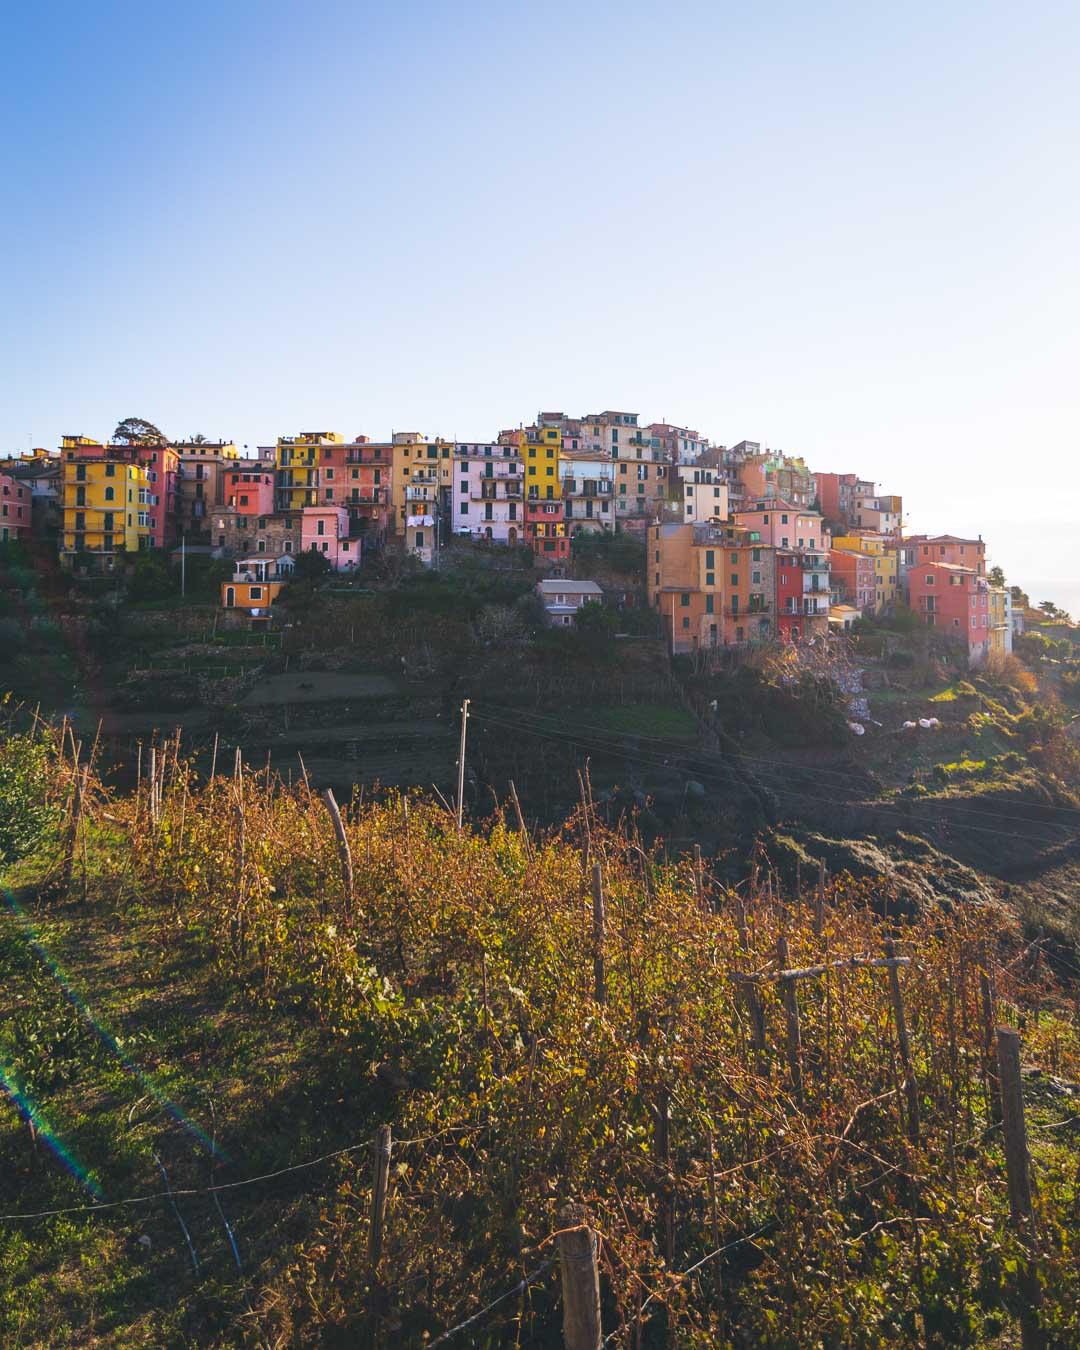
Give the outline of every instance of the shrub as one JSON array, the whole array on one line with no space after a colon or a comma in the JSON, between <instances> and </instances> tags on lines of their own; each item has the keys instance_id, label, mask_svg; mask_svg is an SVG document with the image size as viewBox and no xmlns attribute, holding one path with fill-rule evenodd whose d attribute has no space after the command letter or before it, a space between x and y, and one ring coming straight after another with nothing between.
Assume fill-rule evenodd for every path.
<instances>
[{"instance_id":1,"label":"shrub","mask_svg":"<svg viewBox=\"0 0 1080 1350\"><path fill-rule=\"evenodd\" d=\"M45 782L48 765L48 758L44 747L24 736L13 736L0 745L0 867L29 855L39 844L52 819L53 813L45 798Z\"/></svg>"}]
</instances>

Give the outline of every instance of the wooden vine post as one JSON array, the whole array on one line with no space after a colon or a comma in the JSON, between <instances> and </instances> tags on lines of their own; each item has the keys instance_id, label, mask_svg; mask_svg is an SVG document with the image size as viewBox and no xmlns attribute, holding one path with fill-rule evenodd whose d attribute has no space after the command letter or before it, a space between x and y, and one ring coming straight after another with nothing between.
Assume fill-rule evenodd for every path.
<instances>
[{"instance_id":1,"label":"wooden vine post","mask_svg":"<svg viewBox=\"0 0 1080 1350\"><path fill-rule=\"evenodd\" d=\"M65 845L65 852L63 872L63 888L65 892L70 889L84 803L84 797L87 784L87 771L80 768L76 762L73 775L73 792L70 818Z\"/></svg>"},{"instance_id":2,"label":"wooden vine post","mask_svg":"<svg viewBox=\"0 0 1080 1350\"><path fill-rule=\"evenodd\" d=\"M328 787L322 791L321 797L331 819L337 843L346 911L351 913L354 885L353 871L350 847L339 808L332 789Z\"/></svg>"},{"instance_id":3,"label":"wooden vine post","mask_svg":"<svg viewBox=\"0 0 1080 1350\"><path fill-rule=\"evenodd\" d=\"M374 1278L381 1257L387 1197L389 1172L392 1150L392 1135L390 1125L381 1125L378 1129L373 1148L372 1194L368 1254L370 1270Z\"/></svg>"},{"instance_id":4,"label":"wooden vine post","mask_svg":"<svg viewBox=\"0 0 1080 1350\"><path fill-rule=\"evenodd\" d=\"M594 998L598 1005L603 1006L606 1002L606 983L604 950L606 918L601 863L593 863L591 881L592 891Z\"/></svg>"},{"instance_id":5,"label":"wooden vine post","mask_svg":"<svg viewBox=\"0 0 1080 1350\"><path fill-rule=\"evenodd\" d=\"M899 1053L904 1075L904 1091L907 1110L907 1132L911 1143L917 1146L920 1140L921 1128L918 1084L913 1069L908 1031L899 980L894 941L887 938L884 944L885 955L888 961L887 972L890 1000L895 1021Z\"/></svg>"},{"instance_id":6,"label":"wooden vine post","mask_svg":"<svg viewBox=\"0 0 1080 1350\"><path fill-rule=\"evenodd\" d=\"M601 1350L602 1339L599 1278L595 1235L589 1226L586 1208L579 1203L569 1203L561 1209L558 1216L559 1230L557 1238L562 1286L564 1342L565 1350Z\"/></svg>"},{"instance_id":7,"label":"wooden vine post","mask_svg":"<svg viewBox=\"0 0 1080 1350\"><path fill-rule=\"evenodd\" d=\"M787 938L782 935L777 939L776 953L780 972L781 993L785 1016L787 1058L793 1094L799 1105L803 1105L803 1097L801 1029L796 980L794 975L787 975L789 954Z\"/></svg>"},{"instance_id":8,"label":"wooden vine post","mask_svg":"<svg viewBox=\"0 0 1080 1350\"><path fill-rule=\"evenodd\" d=\"M767 1077L769 1073L769 1065L766 1042L766 1030L764 1006L754 979L750 977L737 978L738 990L749 1014L751 1044L754 1051L757 1071L760 1076ZM736 911L740 950L745 955L749 955L749 941L744 903L740 899Z\"/></svg>"},{"instance_id":9,"label":"wooden vine post","mask_svg":"<svg viewBox=\"0 0 1080 1350\"><path fill-rule=\"evenodd\" d=\"M980 1005L983 1039L984 1072L987 1084L989 1122L991 1126L1002 1123L1002 1094L998 1067L999 1059L995 1054L995 1027L994 1016L996 993L988 953L984 947L981 957L979 975Z\"/></svg>"},{"instance_id":10,"label":"wooden vine post","mask_svg":"<svg viewBox=\"0 0 1080 1350\"><path fill-rule=\"evenodd\" d=\"M996 1043L1004 1144L1011 1223L1026 1242L1034 1242L1035 1226L1021 1076L1019 1033L1014 1029L1000 1025L996 1030ZM1041 1292L1034 1261L1030 1259L1025 1263L1020 1276L1021 1311L1021 1337L1024 1350L1040 1350L1047 1344L1040 1320Z\"/></svg>"}]
</instances>

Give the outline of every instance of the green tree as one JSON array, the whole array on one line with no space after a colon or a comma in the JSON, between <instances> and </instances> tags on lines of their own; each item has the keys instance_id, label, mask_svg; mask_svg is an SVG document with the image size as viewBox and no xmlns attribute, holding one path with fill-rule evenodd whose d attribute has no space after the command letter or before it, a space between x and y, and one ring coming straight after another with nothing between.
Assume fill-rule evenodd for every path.
<instances>
[{"instance_id":1,"label":"green tree","mask_svg":"<svg viewBox=\"0 0 1080 1350\"><path fill-rule=\"evenodd\" d=\"M1021 589L1018 585L1012 585L1010 591L1014 606L1021 609L1025 609L1031 606L1028 594Z\"/></svg>"},{"instance_id":2,"label":"green tree","mask_svg":"<svg viewBox=\"0 0 1080 1350\"><path fill-rule=\"evenodd\" d=\"M999 566L993 566L988 573L988 579L991 585L995 587L1004 588L1006 580L1003 569Z\"/></svg>"},{"instance_id":3,"label":"green tree","mask_svg":"<svg viewBox=\"0 0 1080 1350\"><path fill-rule=\"evenodd\" d=\"M129 600L138 601L164 599L174 595L178 589L177 580L164 557L155 552L140 552L135 558L128 586Z\"/></svg>"},{"instance_id":4,"label":"green tree","mask_svg":"<svg viewBox=\"0 0 1080 1350\"><path fill-rule=\"evenodd\" d=\"M119 422L111 437L114 442L132 445L152 445L165 443L167 439L164 434L157 426L143 418L135 417L128 417Z\"/></svg>"},{"instance_id":5,"label":"green tree","mask_svg":"<svg viewBox=\"0 0 1080 1350\"><path fill-rule=\"evenodd\" d=\"M331 565L324 554L313 545L309 549L297 554L294 569L294 575L297 580L309 580L313 581L330 573Z\"/></svg>"}]
</instances>

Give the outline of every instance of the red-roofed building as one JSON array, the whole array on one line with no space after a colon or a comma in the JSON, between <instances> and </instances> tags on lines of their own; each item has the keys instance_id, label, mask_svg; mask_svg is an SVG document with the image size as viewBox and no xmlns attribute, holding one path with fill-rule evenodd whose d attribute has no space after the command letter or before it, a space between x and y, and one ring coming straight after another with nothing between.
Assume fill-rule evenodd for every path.
<instances>
[{"instance_id":1,"label":"red-roofed building","mask_svg":"<svg viewBox=\"0 0 1080 1350\"><path fill-rule=\"evenodd\" d=\"M908 574L910 605L924 623L947 637L963 642L971 665L978 665L985 659L991 648L990 588L987 580L972 568L937 562L919 562L910 568Z\"/></svg>"}]
</instances>

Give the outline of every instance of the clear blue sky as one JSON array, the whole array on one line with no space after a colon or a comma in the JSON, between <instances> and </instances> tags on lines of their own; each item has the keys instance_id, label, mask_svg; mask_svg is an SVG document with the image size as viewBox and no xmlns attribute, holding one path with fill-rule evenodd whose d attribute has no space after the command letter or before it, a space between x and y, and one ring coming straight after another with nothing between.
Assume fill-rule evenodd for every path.
<instances>
[{"instance_id":1,"label":"clear blue sky","mask_svg":"<svg viewBox=\"0 0 1080 1350\"><path fill-rule=\"evenodd\" d=\"M1077 581L1080 248L1080 10L1075 3L858 5L347 3L43 3L8 7L2 50L0 450L55 444L66 430L106 437L122 415L145 415L175 436L200 432L254 444L313 426L385 437L393 427L472 439L531 418L539 408L623 407L691 425L728 444L745 437L806 454L816 468L859 471L904 494L913 527L983 533L1014 580Z\"/></svg>"}]
</instances>

